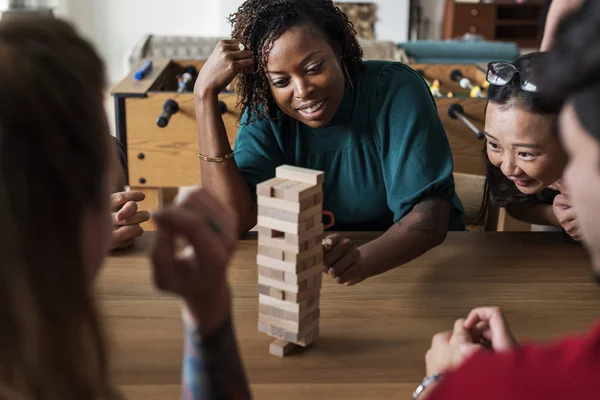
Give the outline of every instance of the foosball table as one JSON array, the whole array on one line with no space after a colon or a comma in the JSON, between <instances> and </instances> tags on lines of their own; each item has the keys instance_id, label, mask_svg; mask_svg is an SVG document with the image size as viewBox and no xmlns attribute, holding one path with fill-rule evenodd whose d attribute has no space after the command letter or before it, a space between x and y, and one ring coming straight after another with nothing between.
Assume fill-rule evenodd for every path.
<instances>
[{"instance_id":1,"label":"foosball table","mask_svg":"<svg viewBox=\"0 0 600 400\"><path fill-rule=\"evenodd\" d=\"M140 190L146 194L146 200L140 204L140 209L151 210L159 208L170 201L180 187L201 185L200 171L201 165L197 156L197 131L193 98L193 86L195 77L205 61L186 61L164 58L143 59L112 91L115 104L116 134L125 147L128 163L127 179L130 190ZM476 65L426 64L415 64L410 66L420 73L430 88L437 104L439 114L447 134L455 162L455 173L484 176L483 141L484 114L486 102L485 66ZM225 91L219 94L219 106L232 147L237 134L239 112L236 108L237 98L235 92ZM528 230L514 223L510 230ZM149 231L155 228L150 221L143 227Z\"/></svg>"}]
</instances>

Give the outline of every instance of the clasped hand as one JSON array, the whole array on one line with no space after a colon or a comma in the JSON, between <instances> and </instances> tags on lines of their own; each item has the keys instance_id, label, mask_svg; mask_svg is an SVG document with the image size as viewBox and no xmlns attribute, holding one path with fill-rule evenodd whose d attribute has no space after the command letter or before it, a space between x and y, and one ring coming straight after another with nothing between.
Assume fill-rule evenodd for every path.
<instances>
[{"instance_id":1,"label":"clasped hand","mask_svg":"<svg viewBox=\"0 0 600 400\"><path fill-rule=\"evenodd\" d=\"M440 332L433 337L431 347L426 354L426 364L427 376L445 372L455 369L477 351L492 351L497 352L510 351L518 346L500 309L487 307L472 310L466 319L460 319L456 320L452 331Z\"/></svg>"}]
</instances>

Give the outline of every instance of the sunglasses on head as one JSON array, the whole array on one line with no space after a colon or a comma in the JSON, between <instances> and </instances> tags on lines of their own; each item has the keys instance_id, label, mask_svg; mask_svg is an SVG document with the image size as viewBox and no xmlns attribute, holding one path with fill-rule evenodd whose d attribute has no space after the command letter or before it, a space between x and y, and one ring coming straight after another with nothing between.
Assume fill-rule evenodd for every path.
<instances>
[{"instance_id":1,"label":"sunglasses on head","mask_svg":"<svg viewBox=\"0 0 600 400\"><path fill-rule=\"evenodd\" d=\"M522 90L530 92L538 92L537 85L533 81L533 70L529 67L520 70L515 66L509 62L495 61L488 64L486 79L486 81L492 85L499 86L504 86L509 84L514 78L518 74L520 78L520 86Z\"/></svg>"}]
</instances>

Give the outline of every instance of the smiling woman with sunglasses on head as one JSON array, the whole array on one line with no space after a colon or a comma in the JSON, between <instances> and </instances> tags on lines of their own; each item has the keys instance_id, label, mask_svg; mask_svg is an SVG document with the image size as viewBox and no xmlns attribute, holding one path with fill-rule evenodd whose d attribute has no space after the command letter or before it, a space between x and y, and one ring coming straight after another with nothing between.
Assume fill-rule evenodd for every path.
<instances>
[{"instance_id":1,"label":"smiling woman with sunglasses on head","mask_svg":"<svg viewBox=\"0 0 600 400\"><path fill-rule=\"evenodd\" d=\"M352 25L344 14L329 0L247 0L232 17L234 40L221 42L198 75L195 90L202 182L233 208L238 216L241 235L252 228L257 222L256 185L273 177L277 166L287 164L325 171L323 208L335 213L335 230L371 230L386 231L381 237L359 248L353 242L338 235L331 235L331 247L324 255L325 269L341 284L351 285L412 260L443 241L447 231L464 229L464 214L454 189L452 156L434 101L421 77L408 67L399 63L380 61L362 61L362 52ZM218 108L217 96L237 75L237 88L243 113L233 155Z\"/></svg>"},{"instance_id":2,"label":"smiling woman with sunglasses on head","mask_svg":"<svg viewBox=\"0 0 600 400\"><path fill-rule=\"evenodd\" d=\"M485 124L487 173L488 185L492 200L497 205L504 208L512 217L528 223L561 227L575 239L579 238L578 226L562 177L567 159L557 137L557 121L561 103L557 101L548 101L540 97L535 83L534 72L538 65L543 65L547 53L533 53L521 57L513 63L499 62L489 63L487 79L490 84Z\"/></svg>"}]
</instances>

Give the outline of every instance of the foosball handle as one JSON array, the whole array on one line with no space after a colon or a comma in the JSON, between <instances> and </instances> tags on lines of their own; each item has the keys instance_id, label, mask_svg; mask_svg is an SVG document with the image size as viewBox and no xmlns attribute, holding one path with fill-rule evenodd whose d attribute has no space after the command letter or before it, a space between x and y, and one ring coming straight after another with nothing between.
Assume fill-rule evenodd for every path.
<instances>
[{"instance_id":1,"label":"foosball handle","mask_svg":"<svg viewBox=\"0 0 600 400\"><path fill-rule=\"evenodd\" d=\"M227 104L220 100L218 102L218 106L220 114L223 115L228 111Z\"/></svg>"},{"instance_id":2,"label":"foosball handle","mask_svg":"<svg viewBox=\"0 0 600 400\"><path fill-rule=\"evenodd\" d=\"M459 82L464 76L460 70L456 69L450 72L450 79L454 82Z\"/></svg>"},{"instance_id":3,"label":"foosball handle","mask_svg":"<svg viewBox=\"0 0 600 400\"><path fill-rule=\"evenodd\" d=\"M177 102L171 99L169 99L164 102L163 106L163 110L157 119L156 123L158 127L163 128L167 126L173 114L177 113L179 111L179 107Z\"/></svg>"},{"instance_id":4,"label":"foosball handle","mask_svg":"<svg viewBox=\"0 0 600 400\"><path fill-rule=\"evenodd\" d=\"M455 103L450 106L448 110L448 114L451 119L458 119L464 124L471 130L475 133L477 139L481 140L484 138L484 134L464 115L464 109L459 103Z\"/></svg>"}]
</instances>

